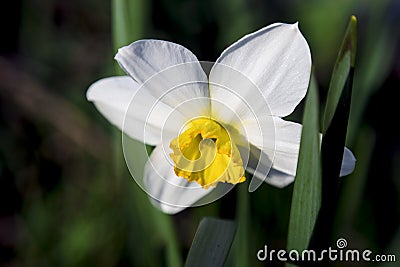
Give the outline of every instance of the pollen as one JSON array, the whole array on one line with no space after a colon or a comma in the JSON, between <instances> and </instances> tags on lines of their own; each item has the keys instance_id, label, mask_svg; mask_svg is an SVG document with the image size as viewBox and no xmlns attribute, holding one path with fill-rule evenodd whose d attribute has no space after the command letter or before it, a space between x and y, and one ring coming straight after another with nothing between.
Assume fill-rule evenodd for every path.
<instances>
[{"instance_id":1,"label":"pollen","mask_svg":"<svg viewBox=\"0 0 400 267\"><path fill-rule=\"evenodd\" d=\"M207 118L196 118L188 123L181 134L170 142L170 147L173 151L170 156L174 162L174 170L176 175L185 179L191 182L195 181L206 189L211 186L215 187L220 182L235 184L240 183L245 181L244 169L242 159L239 151L236 145L232 140L227 130L220 124L214 120Z\"/></svg>"}]
</instances>

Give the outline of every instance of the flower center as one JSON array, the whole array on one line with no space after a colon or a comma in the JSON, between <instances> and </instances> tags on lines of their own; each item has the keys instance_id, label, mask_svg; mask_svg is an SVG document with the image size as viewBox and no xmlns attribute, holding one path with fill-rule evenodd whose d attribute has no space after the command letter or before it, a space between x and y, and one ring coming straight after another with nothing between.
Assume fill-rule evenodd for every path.
<instances>
[{"instance_id":1,"label":"flower center","mask_svg":"<svg viewBox=\"0 0 400 267\"><path fill-rule=\"evenodd\" d=\"M198 118L189 122L183 132L176 138L171 141L170 146L173 152L170 156L174 162L174 170L176 175L184 178L191 182L196 181L204 188L211 186L215 187L218 182L225 182L233 184L241 183L245 181L244 171L242 159L239 151L236 145L231 139L229 134L226 129L217 122L208 118Z\"/></svg>"}]
</instances>

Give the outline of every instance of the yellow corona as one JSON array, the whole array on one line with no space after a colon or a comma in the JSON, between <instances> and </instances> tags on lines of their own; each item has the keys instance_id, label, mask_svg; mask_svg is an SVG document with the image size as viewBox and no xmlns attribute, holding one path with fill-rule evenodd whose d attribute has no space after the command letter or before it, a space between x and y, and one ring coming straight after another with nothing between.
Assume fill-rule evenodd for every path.
<instances>
[{"instance_id":1,"label":"yellow corona","mask_svg":"<svg viewBox=\"0 0 400 267\"><path fill-rule=\"evenodd\" d=\"M182 133L176 138L171 141L170 146L173 152L170 155L175 164L174 169L176 175L184 178L191 182L195 181L200 184L203 188L215 187L218 182L224 182L234 184L240 183L245 181L244 169L242 159L239 151L236 145L231 138L227 130L220 124L214 120L207 118L196 118L188 123Z\"/></svg>"}]
</instances>

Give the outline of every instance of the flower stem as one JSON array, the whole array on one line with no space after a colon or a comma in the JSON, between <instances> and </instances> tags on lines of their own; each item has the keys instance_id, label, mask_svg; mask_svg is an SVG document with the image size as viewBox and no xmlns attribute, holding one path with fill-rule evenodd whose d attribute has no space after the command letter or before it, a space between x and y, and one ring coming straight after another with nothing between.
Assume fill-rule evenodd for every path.
<instances>
[{"instance_id":1,"label":"flower stem","mask_svg":"<svg viewBox=\"0 0 400 267\"><path fill-rule=\"evenodd\" d=\"M246 182L237 186L237 195L236 218L238 223L238 227L235 241L234 245L235 261L235 266L241 267L250 266L249 243L250 233L249 224L250 208L248 186L248 182Z\"/></svg>"}]
</instances>

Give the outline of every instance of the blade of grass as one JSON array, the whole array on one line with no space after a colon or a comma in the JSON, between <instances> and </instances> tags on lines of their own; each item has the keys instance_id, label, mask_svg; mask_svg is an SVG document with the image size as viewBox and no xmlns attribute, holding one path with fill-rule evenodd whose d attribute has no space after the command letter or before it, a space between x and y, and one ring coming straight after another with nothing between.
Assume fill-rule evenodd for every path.
<instances>
[{"instance_id":1,"label":"blade of grass","mask_svg":"<svg viewBox=\"0 0 400 267\"><path fill-rule=\"evenodd\" d=\"M144 29L144 22L146 11L146 5L144 0L135 0L131 1L127 0L112 0L111 6L112 10L112 28L114 49L115 53L120 47L127 45L135 40L142 38Z\"/></svg>"},{"instance_id":2,"label":"blade of grass","mask_svg":"<svg viewBox=\"0 0 400 267\"><path fill-rule=\"evenodd\" d=\"M337 109L340 97L342 96L342 92L346 89L345 85L348 80L352 70L354 68L355 62L357 39L357 21L355 16L352 16L348 25L343 42L338 55L332 75L327 97L327 100L325 108L323 126L323 133L325 134L330 124ZM346 123L346 129L347 127L347 121Z\"/></svg>"},{"instance_id":3,"label":"blade of grass","mask_svg":"<svg viewBox=\"0 0 400 267\"><path fill-rule=\"evenodd\" d=\"M356 29L357 23L356 18L352 16L348 25L344 40L342 44L334 70L332 75L324 117L323 136L321 148L322 170L322 192L321 207L310 244L310 248L317 250L321 250L330 246L331 242L333 225L337 203L339 183L339 176L343 157L350 107L356 48Z\"/></svg>"},{"instance_id":4,"label":"blade of grass","mask_svg":"<svg viewBox=\"0 0 400 267\"><path fill-rule=\"evenodd\" d=\"M319 119L318 90L314 76L312 76L304 112L303 125L298 162L292 200L288 233L287 247L287 251L294 249L300 252L307 249L309 243L320 206L321 198L321 179L320 166ZM291 263L285 266L293 266Z\"/></svg>"},{"instance_id":5,"label":"blade of grass","mask_svg":"<svg viewBox=\"0 0 400 267\"><path fill-rule=\"evenodd\" d=\"M128 43L127 36L129 36L128 30L129 28L129 22L127 19L127 13L126 15L127 10L125 8L126 5L125 0L113 0L111 1L112 21L112 29L113 45L115 53L118 49L118 48Z\"/></svg>"},{"instance_id":6,"label":"blade of grass","mask_svg":"<svg viewBox=\"0 0 400 267\"><path fill-rule=\"evenodd\" d=\"M236 229L236 223L232 221L210 218L205 218L201 220L187 258L185 266L188 267L223 267L227 257L235 235Z\"/></svg>"}]
</instances>

